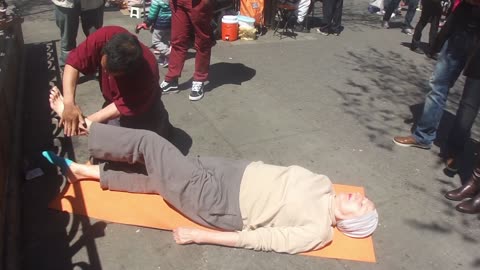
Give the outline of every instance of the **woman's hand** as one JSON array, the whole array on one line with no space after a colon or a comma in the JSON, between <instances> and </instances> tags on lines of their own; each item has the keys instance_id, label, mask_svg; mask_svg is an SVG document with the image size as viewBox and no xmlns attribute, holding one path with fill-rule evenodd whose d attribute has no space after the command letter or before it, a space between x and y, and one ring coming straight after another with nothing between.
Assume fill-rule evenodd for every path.
<instances>
[{"instance_id":1,"label":"woman's hand","mask_svg":"<svg viewBox=\"0 0 480 270\"><path fill-rule=\"evenodd\" d=\"M173 236L176 243L184 245L185 244L198 243L198 239L199 235L204 231L198 229L185 227L179 227L173 230Z\"/></svg>"}]
</instances>

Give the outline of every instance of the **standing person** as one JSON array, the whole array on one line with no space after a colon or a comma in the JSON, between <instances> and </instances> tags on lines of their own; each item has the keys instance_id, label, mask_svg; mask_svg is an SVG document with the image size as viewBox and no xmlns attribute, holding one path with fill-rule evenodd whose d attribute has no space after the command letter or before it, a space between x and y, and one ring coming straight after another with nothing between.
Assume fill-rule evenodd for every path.
<instances>
[{"instance_id":1,"label":"standing person","mask_svg":"<svg viewBox=\"0 0 480 270\"><path fill-rule=\"evenodd\" d=\"M170 4L172 15L171 50L169 61L168 71L163 82L160 85L163 92L174 91L178 91L178 79L181 75L186 58L187 52L190 46L190 38L193 31L194 38L194 47L196 51L195 62L195 70L193 76L192 86L189 99L193 101L200 100L204 95L204 84L208 77L212 43L212 30L211 21L213 17L213 5L212 0L171 0Z\"/></svg>"},{"instance_id":2,"label":"standing person","mask_svg":"<svg viewBox=\"0 0 480 270\"><path fill-rule=\"evenodd\" d=\"M404 137L398 136L393 138L394 143L400 146L409 147L416 147L426 149L431 148L433 141L436 137L436 132L443 114L449 91L456 81L464 68L466 63L475 47L475 41L480 38L480 0L467 0L460 4L450 16L442 32L442 38L446 38L446 43L436 40L436 44L444 44L434 70L430 83L431 91L427 94L422 115L417 124L412 134ZM464 99L478 92L475 88L476 82L470 81L474 83L465 83L465 89L467 96L461 97ZM478 65L470 67L473 71ZM469 76L470 72L465 74ZM461 114L460 110L457 114Z\"/></svg>"},{"instance_id":3,"label":"standing person","mask_svg":"<svg viewBox=\"0 0 480 270\"><path fill-rule=\"evenodd\" d=\"M480 27L477 33L476 44L466 63L464 74L466 78L464 89L456 115L455 120L447 141L447 148L446 169L455 173L458 171L457 164L458 157L463 153L467 141L470 137L472 127L480 109ZM478 167L478 172L480 172L480 167ZM478 11L480 17L480 8Z\"/></svg>"},{"instance_id":4,"label":"standing person","mask_svg":"<svg viewBox=\"0 0 480 270\"><path fill-rule=\"evenodd\" d=\"M411 24L413 19L415 15L418 4L418 0L409 0L408 3L408 7L407 12L405 16L405 19L404 24L402 28L402 32L409 35L413 35L413 27ZM382 23L382 27L386 29L390 28L389 22L391 18L392 14L399 5L400 1L401 0L390 0L390 1L385 7L385 12Z\"/></svg>"},{"instance_id":5,"label":"standing person","mask_svg":"<svg viewBox=\"0 0 480 270\"><path fill-rule=\"evenodd\" d=\"M323 0L323 26L317 29L317 32L323 35L334 34L338 36L342 32L343 28L341 24L342 15L343 11L343 0Z\"/></svg>"},{"instance_id":6,"label":"standing person","mask_svg":"<svg viewBox=\"0 0 480 270\"><path fill-rule=\"evenodd\" d=\"M108 26L100 29L91 35L68 55L63 78L63 101L65 109L61 115L61 122L64 126L64 131L66 136L78 135L85 122L82 112L75 101L76 86L80 72L84 74L94 74L99 71L99 77L100 88L105 101L103 108L86 117L91 121L132 128L151 130L168 139L172 127L169 121L167 112L161 99L161 91L159 85L159 73L157 61L155 57L148 47L140 43L135 35L131 34L124 28L116 26ZM51 93L55 95L59 91L54 88Z\"/></svg>"},{"instance_id":7,"label":"standing person","mask_svg":"<svg viewBox=\"0 0 480 270\"><path fill-rule=\"evenodd\" d=\"M137 25L136 30L153 28L152 39L152 48L154 49L154 53L159 55L158 62L162 67L168 67L168 61L170 52L171 28L171 12L168 0L152 0L147 19L141 24Z\"/></svg>"},{"instance_id":8,"label":"standing person","mask_svg":"<svg viewBox=\"0 0 480 270\"><path fill-rule=\"evenodd\" d=\"M426 24L430 22L429 41L429 46L427 55L431 55L431 48L434 42L438 32L438 29L442 12L441 0L422 0L422 9L420 18L415 28L410 48L413 51L417 51L421 41L422 32Z\"/></svg>"},{"instance_id":9,"label":"standing person","mask_svg":"<svg viewBox=\"0 0 480 270\"><path fill-rule=\"evenodd\" d=\"M81 23L84 34L87 36L91 34L98 29L103 26L104 0L52 0L55 6L55 14L56 24L60 30L61 42L61 52L59 62L60 66L64 68L66 58L69 52L76 47L76 41L80 20L81 18Z\"/></svg>"}]
</instances>

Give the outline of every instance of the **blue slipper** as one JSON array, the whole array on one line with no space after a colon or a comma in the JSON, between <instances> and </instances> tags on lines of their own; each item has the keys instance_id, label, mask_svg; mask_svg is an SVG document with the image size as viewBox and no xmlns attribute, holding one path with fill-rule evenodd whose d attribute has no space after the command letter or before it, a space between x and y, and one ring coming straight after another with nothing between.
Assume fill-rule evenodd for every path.
<instances>
[{"instance_id":1,"label":"blue slipper","mask_svg":"<svg viewBox=\"0 0 480 270\"><path fill-rule=\"evenodd\" d=\"M42 154L50 163L54 165L59 166L63 174L65 175L67 170L69 167L73 162L72 160L65 158L57 156L56 154L50 151L43 151Z\"/></svg>"}]
</instances>

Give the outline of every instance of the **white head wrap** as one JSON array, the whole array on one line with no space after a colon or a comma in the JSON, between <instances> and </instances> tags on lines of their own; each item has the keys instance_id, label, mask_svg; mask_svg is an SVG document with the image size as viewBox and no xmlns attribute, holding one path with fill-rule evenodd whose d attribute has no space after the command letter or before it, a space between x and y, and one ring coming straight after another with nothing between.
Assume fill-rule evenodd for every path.
<instances>
[{"instance_id":1,"label":"white head wrap","mask_svg":"<svg viewBox=\"0 0 480 270\"><path fill-rule=\"evenodd\" d=\"M350 237L357 238L363 238L368 236L374 232L378 224L378 214L376 210L371 212L357 218L348 219L346 220L342 220L337 223L337 227L339 231Z\"/></svg>"}]
</instances>

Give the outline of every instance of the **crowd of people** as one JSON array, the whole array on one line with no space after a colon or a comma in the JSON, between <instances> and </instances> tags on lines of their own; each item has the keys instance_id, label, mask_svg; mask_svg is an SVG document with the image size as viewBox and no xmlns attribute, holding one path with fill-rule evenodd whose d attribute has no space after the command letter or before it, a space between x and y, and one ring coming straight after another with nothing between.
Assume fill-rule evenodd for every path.
<instances>
[{"instance_id":1,"label":"crowd of people","mask_svg":"<svg viewBox=\"0 0 480 270\"><path fill-rule=\"evenodd\" d=\"M212 43L211 34L212 2L205 0L196 1L178 0L153 0L147 19L135 29L152 29L152 46L143 45L134 34L119 26L103 26L103 0L52 0L56 8L55 13L61 36L61 55L59 62L63 69L62 92L56 86L50 90L49 105L60 117L66 136L88 135L90 153L100 164L80 164L47 151L42 154L52 163L58 165L71 182L87 179L97 180L103 189L141 193L152 193L161 195L174 207L195 222L222 231L211 231L181 227L174 231L175 241L180 244L198 243L291 253L320 249L332 241L334 226L349 237L362 238L371 235L378 225L378 214L374 204L361 193L336 193L329 178L296 166L285 167L265 164L261 162L235 161L223 158L185 157L170 143L172 126L161 98L163 92L178 90L178 82L193 33L196 54L194 75L189 99L194 101L203 98L204 84L208 77ZM411 25L418 4L417 0L409 0L403 31L413 35L411 48L414 52L419 46L422 31L427 23L431 23L427 56L438 59L430 83L431 91L427 94L423 113L411 135L393 137L394 143L400 146L430 149L444 110L449 91L463 71L466 78L462 97L448 142L448 152L445 158L447 168L454 172L458 170L458 158L463 151L480 106L480 11L480 0L463 0L453 5L444 26L438 31L442 9L438 0L422 0L422 15L414 31ZM74 99L80 74L97 74L105 102L101 109L86 117ZM468 183L444 195L449 199L462 202L455 208L464 213L480 213L480 159ZM324 24L317 30L322 34L340 34L343 0L323 0ZM388 28L390 18L399 4L400 0L391 0L385 7L382 25ZM298 2L297 25L302 25L311 2L302 0ZM87 39L76 47L75 41L80 21ZM165 79L160 83L158 65L169 68Z\"/></svg>"}]
</instances>

